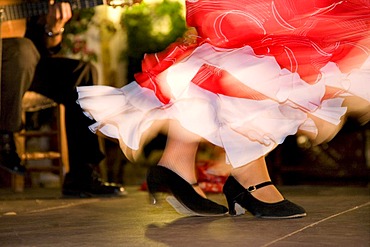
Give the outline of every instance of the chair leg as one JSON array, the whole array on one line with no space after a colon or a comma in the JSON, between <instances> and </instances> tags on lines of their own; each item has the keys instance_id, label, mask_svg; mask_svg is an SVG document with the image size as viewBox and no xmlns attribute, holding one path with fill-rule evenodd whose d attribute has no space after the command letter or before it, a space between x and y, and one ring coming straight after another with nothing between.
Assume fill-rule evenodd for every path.
<instances>
[{"instance_id":1,"label":"chair leg","mask_svg":"<svg viewBox=\"0 0 370 247\"><path fill-rule=\"evenodd\" d=\"M25 184L25 175L13 174L11 174L11 187L13 191L18 193L20 192L24 192ZM26 147L26 143L25 145L26 140L25 136L23 136L19 133L15 133L14 138L17 152L20 157L25 153ZM25 112L23 112L22 115L22 121L26 120L25 119Z\"/></svg>"},{"instance_id":2,"label":"chair leg","mask_svg":"<svg viewBox=\"0 0 370 247\"><path fill-rule=\"evenodd\" d=\"M20 175L16 174L12 174L11 177L12 175L11 181L12 185L11 185L14 192L22 192L24 191L25 183L25 176Z\"/></svg>"},{"instance_id":3,"label":"chair leg","mask_svg":"<svg viewBox=\"0 0 370 247\"><path fill-rule=\"evenodd\" d=\"M68 148L66 132L65 121L65 109L64 105L60 104L59 107L59 125L58 127L60 131L59 132L59 141L60 145L59 149L61 154L60 173L60 179L61 187L63 184L64 177L67 172L68 172L69 168Z\"/></svg>"}]
</instances>

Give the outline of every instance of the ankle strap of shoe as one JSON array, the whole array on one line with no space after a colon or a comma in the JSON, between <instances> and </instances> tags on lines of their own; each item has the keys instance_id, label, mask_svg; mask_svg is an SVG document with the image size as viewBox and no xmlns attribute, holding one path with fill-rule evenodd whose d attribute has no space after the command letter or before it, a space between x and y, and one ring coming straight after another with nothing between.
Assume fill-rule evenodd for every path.
<instances>
[{"instance_id":1,"label":"ankle strap of shoe","mask_svg":"<svg viewBox=\"0 0 370 247\"><path fill-rule=\"evenodd\" d=\"M270 181L267 181L256 185L250 186L246 189L249 193L251 193L255 191L260 188L270 185L274 184Z\"/></svg>"}]
</instances>

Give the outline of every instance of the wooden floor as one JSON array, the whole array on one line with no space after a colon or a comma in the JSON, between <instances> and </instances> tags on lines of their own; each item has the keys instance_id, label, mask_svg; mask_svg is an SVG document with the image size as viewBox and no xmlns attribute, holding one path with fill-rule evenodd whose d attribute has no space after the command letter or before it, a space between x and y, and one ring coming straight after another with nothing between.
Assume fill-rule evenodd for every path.
<instances>
[{"instance_id":1,"label":"wooden floor","mask_svg":"<svg viewBox=\"0 0 370 247\"><path fill-rule=\"evenodd\" d=\"M237 217L184 217L178 214L164 201L158 206L149 205L146 192L139 191L138 187L127 187L128 195L121 198L102 198L80 199L62 198L58 189L29 189L21 194L15 194L6 189L0 189L0 246L64 246L126 246L131 247L140 246L189 246L193 247L234 246L281 246L285 247L294 246L344 246L349 247L370 246L370 196L368 188L360 187L333 187L294 186L279 188L287 198L303 206L308 211L308 216L302 219L286 220L267 220L257 219L249 214ZM226 205L225 198L221 195L210 195L210 198Z\"/></svg>"}]
</instances>

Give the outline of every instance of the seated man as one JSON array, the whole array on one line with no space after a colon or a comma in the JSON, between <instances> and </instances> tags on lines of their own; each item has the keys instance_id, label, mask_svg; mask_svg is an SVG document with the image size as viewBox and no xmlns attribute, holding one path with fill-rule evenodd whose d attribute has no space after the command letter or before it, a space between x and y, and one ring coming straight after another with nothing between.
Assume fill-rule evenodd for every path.
<instances>
[{"instance_id":1,"label":"seated man","mask_svg":"<svg viewBox=\"0 0 370 247\"><path fill-rule=\"evenodd\" d=\"M12 37L11 33L6 33L2 40L1 94L0 117L0 167L14 173L25 174L25 168L21 165L21 161L17 154L12 133L19 131L21 127L21 104L24 93L28 90L42 94L65 106L66 131L67 135L70 169L64 180L62 191L63 195L83 197L97 195L121 195L125 193L124 189L121 185L103 183L95 171L97 166L104 156L100 150L97 136L90 132L88 128L91 122L82 112L80 107L76 104L77 94L75 87L81 85L94 85L97 79L96 70L90 63L72 59L56 57L52 56L59 52L65 23L71 18L72 12L69 3L61 2L49 6L49 13L45 16L28 19L26 32L24 37Z\"/></svg>"}]
</instances>

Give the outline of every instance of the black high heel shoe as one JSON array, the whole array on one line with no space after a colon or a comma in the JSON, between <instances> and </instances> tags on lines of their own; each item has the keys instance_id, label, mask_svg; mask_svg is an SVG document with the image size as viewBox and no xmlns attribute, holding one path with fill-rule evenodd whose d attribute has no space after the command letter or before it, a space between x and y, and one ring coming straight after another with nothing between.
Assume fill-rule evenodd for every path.
<instances>
[{"instance_id":1,"label":"black high heel shoe","mask_svg":"<svg viewBox=\"0 0 370 247\"><path fill-rule=\"evenodd\" d=\"M201 196L195 191L192 185L188 183L174 172L162 166L152 166L147 173L147 184L152 204L156 204L157 202L156 196L157 192L166 191L171 192L173 196L166 200L174 207L177 212L190 216L221 216L227 214L228 210L227 208Z\"/></svg>"},{"instance_id":2,"label":"black high heel shoe","mask_svg":"<svg viewBox=\"0 0 370 247\"><path fill-rule=\"evenodd\" d=\"M283 219L298 218L306 216L305 210L301 207L285 199L279 202L273 203L269 203L263 202L255 198L251 193L258 189L272 184L271 181L261 183L255 186L251 186L246 189L233 177L229 176L223 187L223 191L227 199L229 210L229 215L239 215L244 213L244 208L246 209L255 216L261 218L270 218Z\"/></svg>"}]
</instances>

